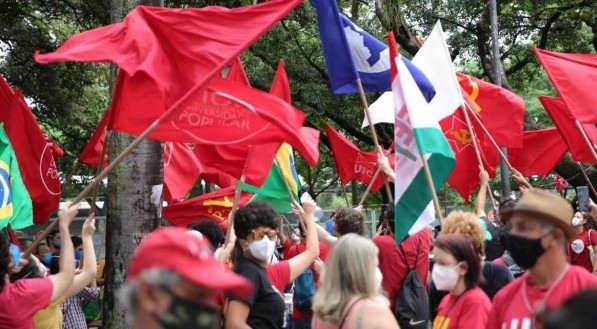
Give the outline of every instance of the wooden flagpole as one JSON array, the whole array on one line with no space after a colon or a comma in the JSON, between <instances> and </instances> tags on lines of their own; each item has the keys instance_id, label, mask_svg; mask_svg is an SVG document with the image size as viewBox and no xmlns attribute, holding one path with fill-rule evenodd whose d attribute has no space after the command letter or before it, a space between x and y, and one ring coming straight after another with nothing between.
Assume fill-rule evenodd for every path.
<instances>
[{"instance_id":1,"label":"wooden flagpole","mask_svg":"<svg viewBox=\"0 0 597 329\"><path fill-rule=\"evenodd\" d=\"M493 138L485 126L480 119L469 106L465 103L466 108L472 115L490 140L491 142L498 152L500 156L504 161L508 167L512 172L516 171L509 162L507 158L501 150L499 146Z\"/></svg>"},{"instance_id":2,"label":"wooden flagpole","mask_svg":"<svg viewBox=\"0 0 597 329\"><path fill-rule=\"evenodd\" d=\"M371 132L374 143L375 148L379 153L380 147L376 131L375 130L374 125L372 121L368 103L365 94L360 77L355 81L358 88L360 98L365 111L366 116L369 123L369 127ZM386 179L384 179L384 184L388 198L389 203L392 204L393 202L393 195L388 183Z\"/></svg>"},{"instance_id":3,"label":"wooden flagpole","mask_svg":"<svg viewBox=\"0 0 597 329\"><path fill-rule=\"evenodd\" d=\"M580 162L576 161L577 165L580 167L581 171L582 174L588 185L595 196L597 197L597 192L594 187L592 183L589 178Z\"/></svg>"},{"instance_id":4,"label":"wooden flagpole","mask_svg":"<svg viewBox=\"0 0 597 329\"><path fill-rule=\"evenodd\" d=\"M350 205L350 203L348 199L347 193L343 184L341 183L343 182L340 182L340 186L345 200L347 206L349 207Z\"/></svg>"},{"instance_id":5,"label":"wooden flagpole","mask_svg":"<svg viewBox=\"0 0 597 329\"><path fill-rule=\"evenodd\" d=\"M479 147L477 143L477 137L469 117L468 113L465 108L465 102L462 102L461 108L464 114L466 122L475 152L478 163L481 169L485 171L485 168L482 159ZM487 190L494 212L497 211L495 202L491 188L488 183Z\"/></svg>"},{"instance_id":6,"label":"wooden flagpole","mask_svg":"<svg viewBox=\"0 0 597 329\"><path fill-rule=\"evenodd\" d=\"M105 140L100 155L100 159L96 173L96 176L100 173L103 167L105 156L106 158L108 147L108 143L111 132L106 129L105 134ZM101 184L97 184L94 188L90 207L91 205L90 213L95 213L96 207L96 201L98 196L100 185Z\"/></svg>"},{"instance_id":7,"label":"wooden flagpole","mask_svg":"<svg viewBox=\"0 0 597 329\"><path fill-rule=\"evenodd\" d=\"M377 170L378 171L376 171L366 189L358 204L358 207L362 206L370 191L373 185L381 172L381 168L379 166Z\"/></svg>"},{"instance_id":8,"label":"wooden flagpole","mask_svg":"<svg viewBox=\"0 0 597 329\"><path fill-rule=\"evenodd\" d=\"M594 146L589 139L581 123L577 120L575 120L575 124L577 128L581 134L583 138L583 139L587 145L587 146L591 152L592 155L596 162L597 160L597 154Z\"/></svg>"},{"instance_id":9,"label":"wooden flagpole","mask_svg":"<svg viewBox=\"0 0 597 329\"><path fill-rule=\"evenodd\" d=\"M438 197L436 192L431 173L427 160L427 158L423 155L421 155L421 158L428 186L432 195L434 206L440 222L440 226L443 221L443 217L440 206Z\"/></svg>"}]
</instances>

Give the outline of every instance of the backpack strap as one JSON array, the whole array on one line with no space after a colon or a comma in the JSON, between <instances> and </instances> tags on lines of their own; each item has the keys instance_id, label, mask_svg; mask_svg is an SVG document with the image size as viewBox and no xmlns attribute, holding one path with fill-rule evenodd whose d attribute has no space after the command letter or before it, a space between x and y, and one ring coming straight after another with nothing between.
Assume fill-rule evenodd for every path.
<instances>
[{"instance_id":1,"label":"backpack strap","mask_svg":"<svg viewBox=\"0 0 597 329\"><path fill-rule=\"evenodd\" d=\"M416 270L418 263L419 254L420 248L420 244L417 244L416 241L417 241L415 238L415 244L417 252L416 251L415 262L414 267L411 267L408 262L406 253L405 252L403 248L402 244L398 244L398 247L401 252L408 269L414 269Z\"/></svg>"}]
</instances>

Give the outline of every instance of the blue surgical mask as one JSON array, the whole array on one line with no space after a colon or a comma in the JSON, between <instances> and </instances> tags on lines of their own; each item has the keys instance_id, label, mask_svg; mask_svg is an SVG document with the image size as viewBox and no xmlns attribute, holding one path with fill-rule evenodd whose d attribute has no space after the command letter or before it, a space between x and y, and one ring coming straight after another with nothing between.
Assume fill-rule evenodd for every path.
<instances>
[{"instance_id":1,"label":"blue surgical mask","mask_svg":"<svg viewBox=\"0 0 597 329\"><path fill-rule=\"evenodd\" d=\"M50 253L48 253L44 256L43 261L44 265L49 266L52 258L54 256Z\"/></svg>"},{"instance_id":2,"label":"blue surgical mask","mask_svg":"<svg viewBox=\"0 0 597 329\"><path fill-rule=\"evenodd\" d=\"M56 248L60 248L61 246L61 242L60 238L55 238L53 243Z\"/></svg>"},{"instance_id":3,"label":"blue surgical mask","mask_svg":"<svg viewBox=\"0 0 597 329\"><path fill-rule=\"evenodd\" d=\"M82 257L83 253L81 250L76 250L75 253L75 259L80 261Z\"/></svg>"}]
</instances>

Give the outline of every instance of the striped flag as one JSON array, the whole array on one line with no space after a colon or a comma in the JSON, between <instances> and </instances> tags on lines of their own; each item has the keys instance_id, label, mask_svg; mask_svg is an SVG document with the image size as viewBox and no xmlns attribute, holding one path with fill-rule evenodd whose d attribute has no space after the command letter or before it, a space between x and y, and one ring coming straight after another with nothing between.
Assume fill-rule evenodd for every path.
<instances>
[{"instance_id":1,"label":"striped flag","mask_svg":"<svg viewBox=\"0 0 597 329\"><path fill-rule=\"evenodd\" d=\"M390 47L392 87L394 95L395 127L396 159L395 208L395 238L398 243L424 228L435 219L431 192L428 186L421 157L425 156L429 165L435 188L440 189L450 174L455 164L454 156L448 142L440 128L434 109L426 100L417 86L414 79L404 63L399 57L393 33L389 32L388 36Z\"/></svg>"}]
</instances>

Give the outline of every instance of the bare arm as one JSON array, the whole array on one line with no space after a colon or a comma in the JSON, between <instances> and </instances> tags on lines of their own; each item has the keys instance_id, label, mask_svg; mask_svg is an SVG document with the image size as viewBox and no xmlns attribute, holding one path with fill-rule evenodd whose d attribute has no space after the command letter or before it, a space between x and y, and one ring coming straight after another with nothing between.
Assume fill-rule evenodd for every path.
<instances>
[{"instance_id":1,"label":"bare arm","mask_svg":"<svg viewBox=\"0 0 597 329\"><path fill-rule=\"evenodd\" d=\"M388 159L383 152L383 150L379 146L378 153L378 163L379 167L382 171L388 178L389 181L394 182L395 182L396 176L395 177L395 172L391 167Z\"/></svg>"},{"instance_id":2,"label":"bare arm","mask_svg":"<svg viewBox=\"0 0 597 329\"><path fill-rule=\"evenodd\" d=\"M237 300L233 300L228 303L225 313L225 317L226 321L225 326L226 329L251 329L246 323L250 310L250 308L248 304L242 301Z\"/></svg>"},{"instance_id":3,"label":"bare arm","mask_svg":"<svg viewBox=\"0 0 597 329\"><path fill-rule=\"evenodd\" d=\"M518 185L519 185L521 193L523 193L523 194L527 191L533 189L529 182L526 179L521 173L517 171L513 171L512 174L513 178Z\"/></svg>"},{"instance_id":4,"label":"bare arm","mask_svg":"<svg viewBox=\"0 0 597 329\"><path fill-rule=\"evenodd\" d=\"M225 238L224 245L218 256L218 262L221 264L226 264L230 258L233 249L235 244L236 237L234 229L234 212L230 212L228 219L228 227Z\"/></svg>"},{"instance_id":5,"label":"bare arm","mask_svg":"<svg viewBox=\"0 0 597 329\"><path fill-rule=\"evenodd\" d=\"M318 238L321 242L326 244L332 246L336 243L337 239L337 238L333 236L322 227L318 225L316 225L316 229Z\"/></svg>"},{"instance_id":6,"label":"bare arm","mask_svg":"<svg viewBox=\"0 0 597 329\"><path fill-rule=\"evenodd\" d=\"M73 283L68 289L65 294L67 298L76 294L82 290L94 280L97 273L96 255L95 254L92 237L95 230L95 219L93 218L94 214L91 214L86 220L83 226L82 232L83 248L83 269L81 273L77 274L74 278Z\"/></svg>"},{"instance_id":7,"label":"bare arm","mask_svg":"<svg viewBox=\"0 0 597 329\"><path fill-rule=\"evenodd\" d=\"M316 205L313 199L306 193L301 197L301 199L303 206L301 207L295 203L294 207L299 213L305 224L306 228L306 250L298 255L289 260L290 270L290 277L291 281L295 280L302 273L312 264L319 255L319 247L317 235L315 219L314 214Z\"/></svg>"},{"instance_id":8,"label":"bare arm","mask_svg":"<svg viewBox=\"0 0 597 329\"><path fill-rule=\"evenodd\" d=\"M283 218L281 218L278 229L278 234L280 241L280 242L283 246L285 242L286 242L287 238L284 232ZM292 230L292 227L291 228Z\"/></svg>"},{"instance_id":9,"label":"bare arm","mask_svg":"<svg viewBox=\"0 0 597 329\"><path fill-rule=\"evenodd\" d=\"M485 212L486 198L487 190L488 192L489 177L488 172L481 168L480 169L479 177L480 181L480 186L479 191L477 196L475 208L477 216L488 216Z\"/></svg>"},{"instance_id":10,"label":"bare arm","mask_svg":"<svg viewBox=\"0 0 597 329\"><path fill-rule=\"evenodd\" d=\"M57 274L49 276L50 279L53 285L53 289L51 301L54 302L63 295L71 285L73 281L75 269L74 247L70 238L70 232L69 228L70 224L78 212L79 204L70 204L58 212L59 228L60 234L62 238L61 243L59 267L60 265L60 270Z\"/></svg>"}]
</instances>

